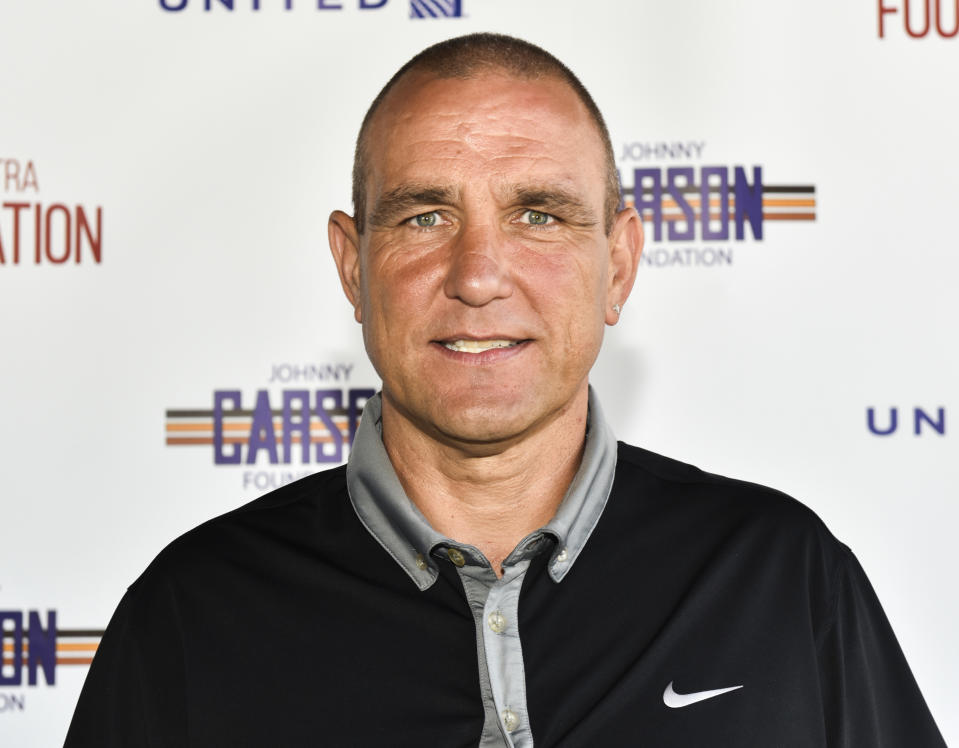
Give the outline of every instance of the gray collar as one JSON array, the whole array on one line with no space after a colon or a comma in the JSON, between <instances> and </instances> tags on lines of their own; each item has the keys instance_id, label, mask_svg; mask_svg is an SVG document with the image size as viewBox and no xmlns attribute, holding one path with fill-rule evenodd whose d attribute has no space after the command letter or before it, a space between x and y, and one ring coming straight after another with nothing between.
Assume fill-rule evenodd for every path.
<instances>
[{"instance_id":1,"label":"gray collar","mask_svg":"<svg viewBox=\"0 0 959 748\"><path fill-rule=\"evenodd\" d=\"M436 547L457 547L474 558L481 555L477 549L454 541L437 532L405 494L382 442L382 412L381 393L367 401L352 447L347 466L347 484L350 498L357 516L369 532L406 572L421 590L429 589L439 573L431 556ZM613 483L617 451L616 441L606 421L594 392L590 386L586 443L581 464L552 520L544 527L524 539L504 562L505 566L525 555L544 534L556 539L556 546L549 563L549 573L554 582L560 582L578 557L603 512Z\"/></svg>"}]
</instances>

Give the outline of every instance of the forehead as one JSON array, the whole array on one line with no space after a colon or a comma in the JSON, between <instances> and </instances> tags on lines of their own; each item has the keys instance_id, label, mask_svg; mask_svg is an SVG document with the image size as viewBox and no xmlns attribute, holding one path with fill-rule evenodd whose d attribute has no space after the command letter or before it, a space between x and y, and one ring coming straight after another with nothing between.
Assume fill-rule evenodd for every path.
<instances>
[{"instance_id":1,"label":"forehead","mask_svg":"<svg viewBox=\"0 0 959 748\"><path fill-rule=\"evenodd\" d=\"M480 179L488 181L499 179L507 183L556 181L602 195L605 182L605 151L596 126L582 102L568 84L556 77L524 78L492 70L470 78L441 78L426 72L409 73L387 94L369 129L367 191L371 196L408 181L451 184Z\"/></svg>"}]
</instances>

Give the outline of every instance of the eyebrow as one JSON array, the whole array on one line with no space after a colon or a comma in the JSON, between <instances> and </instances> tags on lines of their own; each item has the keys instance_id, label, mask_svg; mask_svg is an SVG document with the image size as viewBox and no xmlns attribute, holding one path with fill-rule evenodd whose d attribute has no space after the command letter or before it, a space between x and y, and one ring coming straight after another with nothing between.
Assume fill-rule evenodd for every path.
<instances>
[{"instance_id":1,"label":"eyebrow","mask_svg":"<svg viewBox=\"0 0 959 748\"><path fill-rule=\"evenodd\" d=\"M372 225L381 226L390 226L399 220L407 218L426 206L449 205L455 202L458 193L454 188L445 186L413 184L399 186L379 197L372 209L369 220Z\"/></svg>"},{"instance_id":2,"label":"eyebrow","mask_svg":"<svg viewBox=\"0 0 959 748\"><path fill-rule=\"evenodd\" d=\"M597 214L594 210L574 194L561 188L553 187L534 187L518 186L511 188L510 202L515 205L530 208L542 209L546 213L555 214L559 218L568 223L585 227L596 225L599 221Z\"/></svg>"},{"instance_id":3,"label":"eyebrow","mask_svg":"<svg viewBox=\"0 0 959 748\"><path fill-rule=\"evenodd\" d=\"M369 219L371 225L382 227L392 226L427 207L454 204L459 200L460 195L458 190L450 186L422 184L406 184L397 187L381 196L373 206ZM555 215L566 223L586 227L595 226L599 221L597 213L573 193L562 188L550 186L516 186L506 188L508 202L513 206L539 210Z\"/></svg>"}]
</instances>

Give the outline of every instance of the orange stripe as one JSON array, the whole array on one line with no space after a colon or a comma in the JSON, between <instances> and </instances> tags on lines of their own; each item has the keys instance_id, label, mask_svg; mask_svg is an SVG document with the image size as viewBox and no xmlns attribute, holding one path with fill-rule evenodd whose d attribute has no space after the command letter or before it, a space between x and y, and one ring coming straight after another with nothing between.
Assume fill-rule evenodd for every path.
<instances>
[{"instance_id":1,"label":"orange stripe","mask_svg":"<svg viewBox=\"0 0 959 748\"><path fill-rule=\"evenodd\" d=\"M183 445L213 445L213 436L210 437L167 437L165 441L166 445L170 446ZM310 444L320 444L331 443L334 441L332 436L313 436L310 440ZM223 439L223 444L248 444L249 439L242 437L228 437ZM301 444L300 436L294 436L290 438L292 444ZM282 442L281 436L277 435L278 444Z\"/></svg>"},{"instance_id":2,"label":"orange stripe","mask_svg":"<svg viewBox=\"0 0 959 748\"><path fill-rule=\"evenodd\" d=\"M769 207L815 207L816 203L815 199L770 198L762 198L762 205ZM662 199L661 204L662 208L667 209L679 209L679 205L674 199ZM691 198L687 200L688 205L694 208L699 208L702 201L698 198ZM710 207L721 207L722 203L719 198L713 198L708 201ZM736 201L733 197L729 201L730 208L735 207ZM652 210L652 208L645 207L644 210Z\"/></svg>"},{"instance_id":3,"label":"orange stripe","mask_svg":"<svg viewBox=\"0 0 959 748\"><path fill-rule=\"evenodd\" d=\"M57 642L56 649L58 652L69 651L86 651L95 652L99 646L98 642L81 643L69 642ZM3 644L3 652L8 654L13 652L13 642ZM22 649L24 653L29 652L29 643L25 638Z\"/></svg>"},{"instance_id":4,"label":"orange stripe","mask_svg":"<svg viewBox=\"0 0 959 748\"><path fill-rule=\"evenodd\" d=\"M56 657L56 665L88 665L92 663L93 658L91 657L86 658L78 657ZM3 666L12 666L14 663L12 658L3 658L2 662ZM29 667L27 658L22 659L22 665L25 667Z\"/></svg>"},{"instance_id":5,"label":"orange stripe","mask_svg":"<svg viewBox=\"0 0 959 748\"><path fill-rule=\"evenodd\" d=\"M58 642L56 648L58 652L71 651L86 651L95 652L99 646L99 642L82 643L66 642Z\"/></svg>"},{"instance_id":6,"label":"orange stripe","mask_svg":"<svg viewBox=\"0 0 959 748\"><path fill-rule=\"evenodd\" d=\"M813 208L817 205L815 198L762 198L763 207L806 207ZM680 210L679 204L674 199L662 199L660 205L663 210ZM698 198L690 198L687 202L690 207L700 208L701 202ZM710 207L717 207L721 205L719 199L710 199ZM650 213L655 209L650 206L644 206L641 212ZM731 197L729 203L731 211L735 208L736 200ZM635 207L635 201L627 199L626 206Z\"/></svg>"},{"instance_id":7,"label":"orange stripe","mask_svg":"<svg viewBox=\"0 0 959 748\"><path fill-rule=\"evenodd\" d=\"M815 220L817 214L813 213L774 213L764 212L762 216L764 220ZM688 219L683 215L673 214L663 214L662 220L668 222L684 222ZM717 213L710 213L710 220L719 220L723 217ZM701 222L702 217L699 213L695 213L693 223ZM730 211L729 218L732 222L737 216L734 211ZM648 211L643 211L643 216L648 217Z\"/></svg>"},{"instance_id":8,"label":"orange stripe","mask_svg":"<svg viewBox=\"0 0 959 748\"><path fill-rule=\"evenodd\" d=\"M213 421L208 422L188 423L167 423L165 428L167 432L207 431L213 429ZM245 422L229 422L221 424L223 431L249 431L252 421L251 419ZM310 427L312 431L326 431L326 425L321 421L311 421ZM347 418L333 418L334 423L342 429L346 428L348 424ZM278 430L282 428L280 421L274 421L274 428Z\"/></svg>"},{"instance_id":9,"label":"orange stripe","mask_svg":"<svg viewBox=\"0 0 959 748\"><path fill-rule=\"evenodd\" d=\"M816 207L816 199L798 199L776 198L764 198L762 202L763 206L778 207Z\"/></svg>"},{"instance_id":10,"label":"orange stripe","mask_svg":"<svg viewBox=\"0 0 959 748\"><path fill-rule=\"evenodd\" d=\"M684 215L676 214L662 214L662 220L666 222L686 222L687 220ZM700 223L702 219L702 215L695 212L692 223ZM720 220L721 218L720 214L716 213L717 214L710 214L709 219L712 220ZM729 218L731 222L736 217L734 212L730 211Z\"/></svg>"}]
</instances>

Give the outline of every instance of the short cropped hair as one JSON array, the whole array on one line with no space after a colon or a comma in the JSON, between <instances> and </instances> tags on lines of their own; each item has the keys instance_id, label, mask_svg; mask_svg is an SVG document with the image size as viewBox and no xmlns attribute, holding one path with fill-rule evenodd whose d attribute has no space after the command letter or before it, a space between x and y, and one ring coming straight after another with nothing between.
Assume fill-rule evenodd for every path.
<instances>
[{"instance_id":1,"label":"short cropped hair","mask_svg":"<svg viewBox=\"0 0 959 748\"><path fill-rule=\"evenodd\" d=\"M357 232L363 233L366 221L366 182L369 168L368 135L372 120L387 95L404 75L412 71L426 71L440 78L470 78L485 72L502 71L522 79L555 78L567 83L583 104L594 123L605 150L606 192L604 208L605 230L609 233L620 202L620 187L613 149L606 124L592 97L576 76L552 54L527 41L505 35L489 33L474 33L440 42L420 52L398 70L373 101L363 120L356 143L353 172L352 194Z\"/></svg>"}]
</instances>

